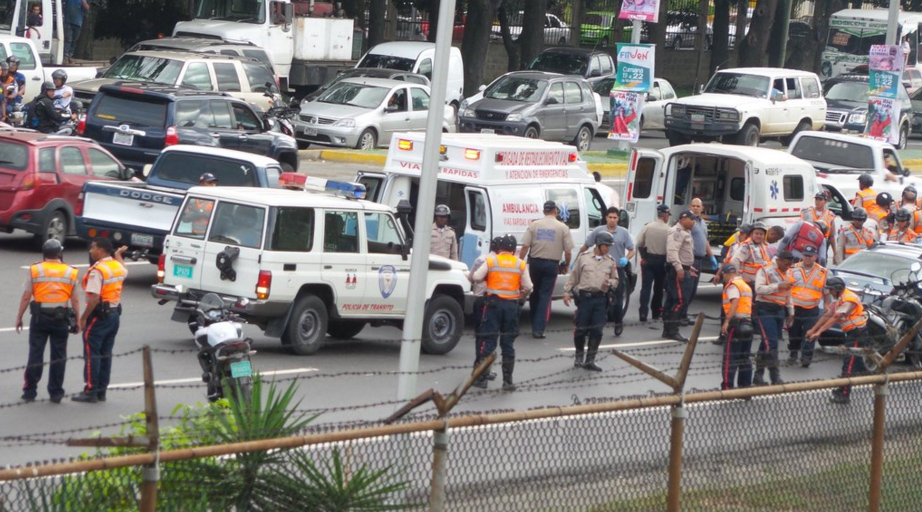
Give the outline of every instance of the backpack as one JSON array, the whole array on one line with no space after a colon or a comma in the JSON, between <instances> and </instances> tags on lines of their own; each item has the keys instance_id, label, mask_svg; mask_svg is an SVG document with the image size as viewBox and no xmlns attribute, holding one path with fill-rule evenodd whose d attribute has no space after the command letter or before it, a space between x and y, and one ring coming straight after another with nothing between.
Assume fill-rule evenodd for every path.
<instances>
[{"instance_id":1,"label":"backpack","mask_svg":"<svg viewBox=\"0 0 922 512\"><path fill-rule=\"evenodd\" d=\"M38 129L40 122L39 117L35 115L36 107L37 100L33 100L26 108L26 112L25 127L32 129Z\"/></svg>"}]
</instances>

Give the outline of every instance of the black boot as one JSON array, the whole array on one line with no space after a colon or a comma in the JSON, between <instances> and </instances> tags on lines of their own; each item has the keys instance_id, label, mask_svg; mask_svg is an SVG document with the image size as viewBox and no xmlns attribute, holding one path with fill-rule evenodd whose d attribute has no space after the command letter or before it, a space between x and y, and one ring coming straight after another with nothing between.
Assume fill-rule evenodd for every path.
<instances>
[{"instance_id":1,"label":"black boot","mask_svg":"<svg viewBox=\"0 0 922 512\"><path fill-rule=\"evenodd\" d=\"M761 386L768 385L764 379L765 363L765 359L764 354L760 353L756 353L756 366L754 371L753 376L752 384L756 386Z\"/></svg>"},{"instance_id":2,"label":"black boot","mask_svg":"<svg viewBox=\"0 0 922 512\"><path fill-rule=\"evenodd\" d=\"M585 362L583 365L584 369L592 371L601 372L602 370L599 366L595 364L595 358L602 339L595 339L591 336L589 340L589 345L587 353Z\"/></svg>"},{"instance_id":3,"label":"black boot","mask_svg":"<svg viewBox=\"0 0 922 512\"><path fill-rule=\"evenodd\" d=\"M502 389L505 391L514 391L516 387L512 379L515 362L515 358L509 358L503 357L502 364L503 382Z\"/></svg>"},{"instance_id":4,"label":"black boot","mask_svg":"<svg viewBox=\"0 0 922 512\"><path fill-rule=\"evenodd\" d=\"M472 387L476 387L478 388L485 389L488 387L489 373L488 369L483 372L476 378L472 384ZM482 360L478 358L474 364L474 370L478 367Z\"/></svg>"},{"instance_id":5,"label":"black boot","mask_svg":"<svg viewBox=\"0 0 922 512\"><path fill-rule=\"evenodd\" d=\"M773 385L779 385L784 383L780 375L780 364L777 351L776 351L768 355L768 365L770 380Z\"/></svg>"},{"instance_id":6,"label":"black boot","mask_svg":"<svg viewBox=\"0 0 922 512\"><path fill-rule=\"evenodd\" d=\"M583 366L584 362L584 353L582 352L576 352L575 354L574 365L575 368L580 368Z\"/></svg>"}]
</instances>

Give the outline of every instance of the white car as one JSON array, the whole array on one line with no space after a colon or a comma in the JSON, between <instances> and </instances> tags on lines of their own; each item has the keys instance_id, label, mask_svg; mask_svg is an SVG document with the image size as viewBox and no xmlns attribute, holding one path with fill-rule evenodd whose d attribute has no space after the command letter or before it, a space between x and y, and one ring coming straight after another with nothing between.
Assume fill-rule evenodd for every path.
<instances>
[{"instance_id":1,"label":"white car","mask_svg":"<svg viewBox=\"0 0 922 512\"><path fill-rule=\"evenodd\" d=\"M571 35L571 29L568 25L555 15L547 12L545 16L544 35L544 43L550 45L555 45L564 46L569 43ZM513 40L517 40L522 32L523 18L523 11L519 11L516 15L511 17L509 26L510 34ZM496 21L492 27L491 39L498 40L502 39L501 27Z\"/></svg>"},{"instance_id":2,"label":"white car","mask_svg":"<svg viewBox=\"0 0 922 512\"><path fill-rule=\"evenodd\" d=\"M653 87L647 94L640 122L642 130L664 130L664 108L677 98L674 88L667 80L655 77ZM610 92L614 84L614 77L599 81L593 88L595 93L603 98L602 103L603 112L599 132L606 132L611 129L610 118Z\"/></svg>"}]
</instances>

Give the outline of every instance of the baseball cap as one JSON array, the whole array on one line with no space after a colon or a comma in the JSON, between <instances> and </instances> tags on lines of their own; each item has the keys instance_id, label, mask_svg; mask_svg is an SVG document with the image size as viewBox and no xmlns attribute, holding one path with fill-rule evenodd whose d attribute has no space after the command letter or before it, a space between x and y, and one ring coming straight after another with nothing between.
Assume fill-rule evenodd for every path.
<instances>
[{"instance_id":1,"label":"baseball cap","mask_svg":"<svg viewBox=\"0 0 922 512\"><path fill-rule=\"evenodd\" d=\"M815 256L817 255L817 251L816 247L811 245L806 245L801 251L801 253L805 256Z\"/></svg>"},{"instance_id":2,"label":"baseball cap","mask_svg":"<svg viewBox=\"0 0 922 512\"><path fill-rule=\"evenodd\" d=\"M826 192L824 191L820 191L815 194L815 199L819 199L828 200L828 196Z\"/></svg>"},{"instance_id":3,"label":"baseball cap","mask_svg":"<svg viewBox=\"0 0 922 512\"><path fill-rule=\"evenodd\" d=\"M786 250L782 250L777 253L776 258L779 259L784 259L793 260L794 256L793 256L792 252Z\"/></svg>"},{"instance_id":4,"label":"baseball cap","mask_svg":"<svg viewBox=\"0 0 922 512\"><path fill-rule=\"evenodd\" d=\"M722 265L720 271L724 274L734 274L738 273L738 270L736 266L732 264L728 263Z\"/></svg>"},{"instance_id":5,"label":"baseball cap","mask_svg":"<svg viewBox=\"0 0 922 512\"><path fill-rule=\"evenodd\" d=\"M555 202L551 200L544 202L543 209L546 212L553 210L558 208Z\"/></svg>"},{"instance_id":6,"label":"baseball cap","mask_svg":"<svg viewBox=\"0 0 922 512\"><path fill-rule=\"evenodd\" d=\"M657 212L661 214L664 213L670 213L670 209L668 205L664 204L659 204L657 207Z\"/></svg>"},{"instance_id":7,"label":"baseball cap","mask_svg":"<svg viewBox=\"0 0 922 512\"><path fill-rule=\"evenodd\" d=\"M200 182L204 182L208 183L212 182L217 181L217 179L212 173L208 172L206 172L201 175L199 179Z\"/></svg>"},{"instance_id":8,"label":"baseball cap","mask_svg":"<svg viewBox=\"0 0 922 512\"><path fill-rule=\"evenodd\" d=\"M698 217L695 213L690 210L683 210L679 215L679 220L687 218L688 218L692 219L697 221Z\"/></svg>"}]
</instances>

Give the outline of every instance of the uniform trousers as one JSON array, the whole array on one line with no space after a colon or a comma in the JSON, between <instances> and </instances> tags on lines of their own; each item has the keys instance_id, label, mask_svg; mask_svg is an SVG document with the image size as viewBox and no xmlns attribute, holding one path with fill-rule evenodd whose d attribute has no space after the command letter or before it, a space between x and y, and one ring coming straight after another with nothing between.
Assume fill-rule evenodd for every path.
<instances>
[{"instance_id":1,"label":"uniform trousers","mask_svg":"<svg viewBox=\"0 0 922 512\"><path fill-rule=\"evenodd\" d=\"M691 267L686 268L684 279L679 280L677 272L673 266L669 265L667 268L666 289L666 299L663 312L664 330L668 333L678 332L680 319L686 317L693 286L695 281L690 272Z\"/></svg>"},{"instance_id":2,"label":"uniform trousers","mask_svg":"<svg viewBox=\"0 0 922 512\"><path fill-rule=\"evenodd\" d=\"M639 310L641 319L648 317L648 312L652 312L652 318L656 319L660 317L663 309L663 294L667 272L665 255L648 254L644 259L644 263L641 265L642 279L642 284Z\"/></svg>"},{"instance_id":3,"label":"uniform trousers","mask_svg":"<svg viewBox=\"0 0 922 512\"><path fill-rule=\"evenodd\" d=\"M586 362L594 362L603 334L603 328L606 323L606 297L604 292L591 293L583 292L576 292L580 298L574 317L574 345L576 352L576 359L581 362L588 336L588 351L585 358Z\"/></svg>"},{"instance_id":4,"label":"uniform trousers","mask_svg":"<svg viewBox=\"0 0 922 512\"><path fill-rule=\"evenodd\" d=\"M862 356L850 354L844 358L842 368L842 377L849 377L855 375L859 375L868 372ZM844 345L845 347L862 348L868 346L868 332L866 327L853 329L845 333L846 339ZM851 386L843 386L833 391L833 393L847 398L850 397Z\"/></svg>"},{"instance_id":5,"label":"uniform trousers","mask_svg":"<svg viewBox=\"0 0 922 512\"><path fill-rule=\"evenodd\" d=\"M722 378L721 389L733 389L735 380L737 387L741 388L752 386L752 365L750 359L753 337L753 327L750 318L733 318L729 324L726 344L724 344L722 362Z\"/></svg>"},{"instance_id":6,"label":"uniform trousers","mask_svg":"<svg viewBox=\"0 0 922 512\"><path fill-rule=\"evenodd\" d=\"M519 303L517 299L504 299L490 296L485 299L485 307L483 311L483 317L478 338L478 349L477 353L478 361L488 356L495 351L498 339L502 352L503 360L515 358L514 342L518 334Z\"/></svg>"},{"instance_id":7,"label":"uniform trousers","mask_svg":"<svg viewBox=\"0 0 922 512\"><path fill-rule=\"evenodd\" d=\"M546 329L551 307L551 297L554 290L559 268L559 262L550 259L530 258L528 262L529 275L533 283L533 290L529 297L532 328L533 333L543 334Z\"/></svg>"},{"instance_id":8,"label":"uniform trousers","mask_svg":"<svg viewBox=\"0 0 922 512\"><path fill-rule=\"evenodd\" d=\"M50 356L49 377L47 389L51 397L60 397L64 395L63 385L66 365L66 349L69 333L69 325L67 320L55 320L53 313L42 312L31 316L29 332L29 353L27 367L25 371L23 393L27 396L34 398L36 394L37 386L43 374L45 347L50 339Z\"/></svg>"},{"instance_id":9,"label":"uniform trousers","mask_svg":"<svg viewBox=\"0 0 922 512\"><path fill-rule=\"evenodd\" d=\"M819 306L812 308L803 308L795 305L793 322L788 332L789 339L788 348L791 352L801 351L801 359L803 363L811 363L815 345L815 341L805 341L804 337L807 331L814 327L820 317L821 311Z\"/></svg>"},{"instance_id":10,"label":"uniform trousers","mask_svg":"<svg viewBox=\"0 0 922 512\"><path fill-rule=\"evenodd\" d=\"M109 384L111 374L112 354L116 336L118 332L120 323L120 314L114 309L106 314L94 314L89 317L83 334L85 367L84 369L85 393L90 394L104 394Z\"/></svg>"},{"instance_id":11,"label":"uniform trousers","mask_svg":"<svg viewBox=\"0 0 922 512\"><path fill-rule=\"evenodd\" d=\"M778 357L778 351L779 341L782 335L786 313L785 306L773 303L759 302L753 302L753 313L761 339L756 356L756 367L755 376L756 380L761 380L767 366L771 380L774 384L780 382L780 371Z\"/></svg>"}]
</instances>

